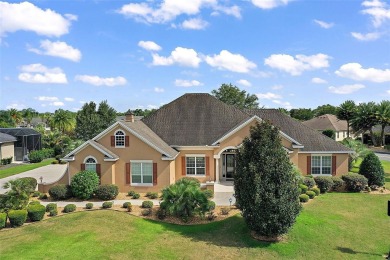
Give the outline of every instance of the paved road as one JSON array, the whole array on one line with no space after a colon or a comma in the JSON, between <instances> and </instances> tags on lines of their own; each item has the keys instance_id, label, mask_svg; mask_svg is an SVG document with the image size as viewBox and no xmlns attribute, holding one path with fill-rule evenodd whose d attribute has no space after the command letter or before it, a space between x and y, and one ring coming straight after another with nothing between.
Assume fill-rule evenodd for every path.
<instances>
[{"instance_id":1,"label":"paved road","mask_svg":"<svg viewBox=\"0 0 390 260\"><path fill-rule=\"evenodd\" d=\"M28 171L15 175L1 179L0 180L0 194L5 192L7 190L3 189L3 185L10 180L11 180L24 177L33 177L37 180L39 184L40 180L40 177L43 177L43 182L51 183L57 180L62 176L66 169L67 165L62 165L59 164L55 165L49 165L38 168Z\"/></svg>"},{"instance_id":2,"label":"paved road","mask_svg":"<svg viewBox=\"0 0 390 260\"><path fill-rule=\"evenodd\" d=\"M375 153L379 158L381 160L390 161L390 154Z\"/></svg>"}]
</instances>

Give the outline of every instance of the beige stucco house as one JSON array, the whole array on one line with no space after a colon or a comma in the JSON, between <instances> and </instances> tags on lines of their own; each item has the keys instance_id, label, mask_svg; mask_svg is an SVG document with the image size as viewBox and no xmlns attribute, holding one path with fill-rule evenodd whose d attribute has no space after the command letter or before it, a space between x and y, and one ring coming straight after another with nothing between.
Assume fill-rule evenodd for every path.
<instances>
[{"instance_id":1,"label":"beige stucco house","mask_svg":"<svg viewBox=\"0 0 390 260\"><path fill-rule=\"evenodd\" d=\"M226 104L207 94L186 94L159 109L149 116L140 120L135 120L134 115L128 115L124 120L116 122L95 137L68 154L64 158L68 163L68 170L58 183L69 183L72 176L83 169L97 171L102 184L117 184L121 192L132 190L139 192L158 191L185 176L189 176L197 178L203 183L211 185L215 182L227 182L232 181L235 170L235 154L245 137L249 136L250 127L263 120L268 120L280 129L280 136L287 155L290 159L304 174L321 175L341 175L348 172L348 155L351 150L310 128L274 109L242 110Z\"/></svg>"},{"instance_id":2,"label":"beige stucco house","mask_svg":"<svg viewBox=\"0 0 390 260\"><path fill-rule=\"evenodd\" d=\"M0 160L3 159L12 157L12 163L14 160L14 144L17 140L15 137L7 134L3 133L0 132Z\"/></svg>"}]
</instances>

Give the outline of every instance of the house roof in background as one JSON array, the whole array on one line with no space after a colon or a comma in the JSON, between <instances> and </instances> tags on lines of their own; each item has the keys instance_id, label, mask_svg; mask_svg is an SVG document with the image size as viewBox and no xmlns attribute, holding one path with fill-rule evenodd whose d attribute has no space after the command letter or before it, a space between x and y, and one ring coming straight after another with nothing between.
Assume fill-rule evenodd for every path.
<instances>
[{"instance_id":1,"label":"house roof in background","mask_svg":"<svg viewBox=\"0 0 390 260\"><path fill-rule=\"evenodd\" d=\"M13 136L5 133L1 133L0 131L0 144L2 143L6 143L15 142L18 140Z\"/></svg>"},{"instance_id":2,"label":"house roof in background","mask_svg":"<svg viewBox=\"0 0 390 260\"><path fill-rule=\"evenodd\" d=\"M0 128L0 131L1 133L5 133L14 136L22 136L37 135L41 135L40 133L35 130L31 128L23 127L19 128Z\"/></svg>"},{"instance_id":3,"label":"house roof in background","mask_svg":"<svg viewBox=\"0 0 390 260\"><path fill-rule=\"evenodd\" d=\"M347 125L347 121L338 119L335 115L330 114L326 114L311 119L306 121L302 122L303 124L316 130L321 130L321 131L329 129L336 131L347 131L348 126Z\"/></svg>"}]
</instances>

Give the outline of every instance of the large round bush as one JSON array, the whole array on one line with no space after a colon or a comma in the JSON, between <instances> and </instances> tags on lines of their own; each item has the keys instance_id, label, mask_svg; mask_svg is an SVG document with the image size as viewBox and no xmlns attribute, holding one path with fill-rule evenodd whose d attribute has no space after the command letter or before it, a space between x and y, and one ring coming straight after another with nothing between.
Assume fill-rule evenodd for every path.
<instances>
[{"instance_id":1,"label":"large round bush","mask_svg":"<svg viewBox=\"0 0 390 260\"><path fill-rule=\"evenodd\" d=\"M48 192L49 192L50 197L54 200L64 200L68 199L73 196L72 195L71 189L69 185L62 184L58 184L50 188Z\"/></svg>"},{"instance_id":2,"label":"large round bush","mask_svg":"<svg viewBox=\"0 0 390 260\"><path fill-rule=\"evenodd\" d=\"M21 210L10 210L8 213L8 217L12 228L13 227L17 227L22 226L25 222L27 218L27 210L23 210L25 209Z\"/></svg>"},{"instance_id":3,"label":"large round bush","mask_svg":"<svg viewBox=\"0 0 390 260\"><path fill-rule=\"evenodd\" d=\"M28 216L31 221L38 221L42 220L46 211L46 207L45 206L40 204L35 204L37 205L29 205L27 209L28 213Z\"/></svg>"},{"instance_id":4,"label":"large round bush","mask_svg":"<svg viewBox=\"0 0 390 260\"><path fill-rule=\"evenodd\" d=\"M368 181L366 177L362 175L353 173L348 173L350 174L344 175L342 177L343 181L344 180L346 188L347 191L354 192L358 192L363 191L368 184Z\"/></svg>"},{"instance_id":5,"label":"large round bush","mask_svg":"<svg viewBox=\"0 0 390 260\"><path fill-rule=\"evenodd\" d=\"M363 160L360 166L359 170L359 174L364 175L368 180L368 185L372 185L383 186L384 184L385 179L384 174L384 170L379 159L374 153L369 153Z\"/></svg>"},{"instance_id":6,"label":"large round bush","mask_svg":"<svg viewBox=\"0 0 390 260\"><path fill-rule=\"evenodd\" d=\"M325 193L331 190L331 189L333 185L333 181L331 177L329 176L318 176L314 178L314 179L317 185L321 192L321 193Z\"/></svg>"},{"instance_id":7,"label":"large round bush","mask_svg":"<svg viewBox=\"0 0 390 260\"><path fill-rule=\"evenodd\" d=\"M72 193L76 198L83 199L83 200L91 198L97 189L99 185L99 178L96 172L90 171L81 171L73 176L71 182L71 189Z\"/></svg>"},{"instance_id":8,"label":"large round bush","mask_svg":"<svg viewBox=\"0 0 390 260\"><path fill-rule=\"evenodd\" d=\"M30 162L33 163L37 163L41 162L44 158L44 154L39 150L34 150L36 151L31 151L28 156Z\"/></svg>"},{"instance_id":9,"label":"large round bush","mask_svg":"<svg viewBox=\"0 0 390 260\"><path fill-rule=\"evenodd\" d=\"M117 185L111 184L103 184L105 185L100 185L97 189L95 193L96 197L100 199L101 200L112 200L116 198L116 197L119 193L119 189Z\"/></svg>"}]
</instances>

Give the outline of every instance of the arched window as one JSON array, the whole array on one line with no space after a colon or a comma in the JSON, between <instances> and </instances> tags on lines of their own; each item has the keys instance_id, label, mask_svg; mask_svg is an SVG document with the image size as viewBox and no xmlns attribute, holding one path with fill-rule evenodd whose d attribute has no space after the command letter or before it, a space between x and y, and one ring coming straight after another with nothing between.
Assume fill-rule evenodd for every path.
<instances>
[{"instance_id":1,"label":"arched window","mask_svg":"<svg viewBox=\"0 0 390 260\"><path fill-rule=\"evenodd\" d=\"M97 160L95 158L91 157L87 157L85 161L85 170L97 172L97 166L96 168L97 162Z\"/></svg>"},{"instance_id":2,"label":"arched window","mask_svg":"<svg viewBox=\"0 0 390 260\"><path fill-rule=\"evenodd\" d=\"M122 130L118 130L117 132L116 130L115 137L115 147L125 147L125 134Z\"/></svg>"}]
</instances>

